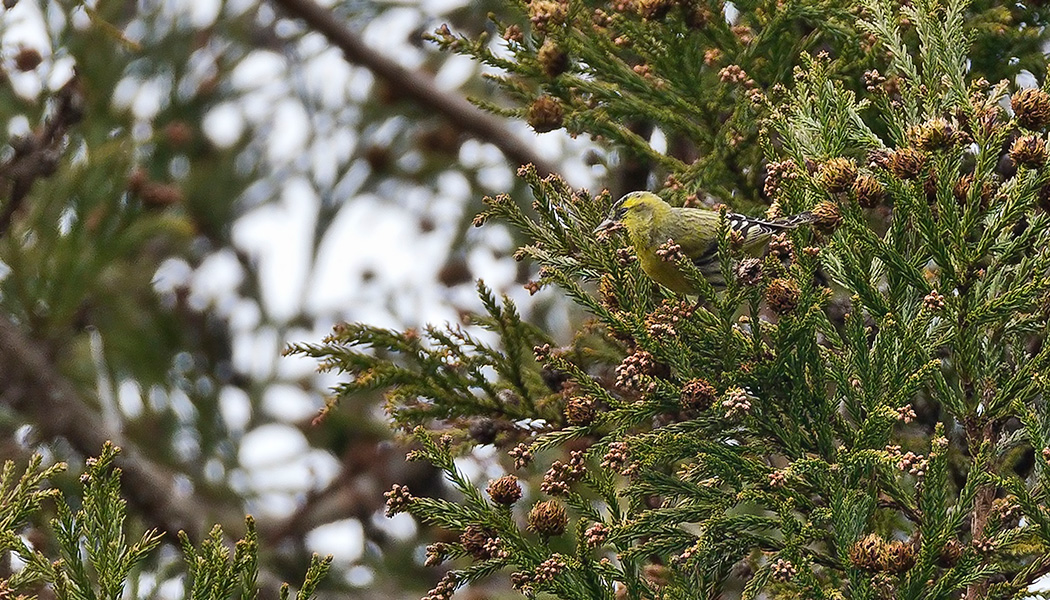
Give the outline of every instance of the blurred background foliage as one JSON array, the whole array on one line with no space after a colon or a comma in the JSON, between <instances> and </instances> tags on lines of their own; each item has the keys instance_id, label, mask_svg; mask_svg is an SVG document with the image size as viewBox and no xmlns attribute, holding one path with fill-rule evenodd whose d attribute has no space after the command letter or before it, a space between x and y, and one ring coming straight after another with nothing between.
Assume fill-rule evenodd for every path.
<instances>
[{"instance_id":1,"label":"blurred background foliage","mask_svg":"<svg viewBox=\"0 0 1050 600\"><path fill-rule=\"evenodd\" d=\"M431 469L404 462L404 449L393 443L379 397L363 395L314 423L332 376L315 373L312 359L280 357L286 343L318 340L341 320L398 328L459 321L477 308L476 277L518 302L526 319L563 338L580 318L554 295L523 288L535 274L509 257L517 243L506 229L469 227L485 196L504 193L523 203L529 196L501 148L514 141L576 186L662 189L680 202L732 202L747 210L765 202L757 112L745 91L789 82L799 50L830 52L839 78L856 88L864 85L865 40L841 2L569 1L574 21L554 38L567 49L571 69L550 69L539 54L550 32L536 29L537 4L455 0L312 2L296 1L7 0L0 14L0 122L7 123L0 158L0 455L24 461L34 452L78 465L109 439L124 447L124 486L138 528L160 527L170 545L181 527L197 540L217 521L236 536L248 511L258 521L265 570L273 581L297 579L313 550L337 556L321 594L401 598L418 597L441 575L422 566L425 543L409 517L383 518L381 493L397 480L422 495L439 495L443 484ZM1031 83L1044 76L1047 7L977 1L972 7L974 72ZM505 115L488 137L473 131L481 113L443 113L348 53L333 41L332 29L347 32L365 48L429 82L436 97L474 97ZM144 598L181 596L171 551L153 556L134 587ZM564 120L537 127L533 106L543 96L567 106ZM492 454L464 457L462 468L482 479L502 473ZM660 74L695 72L687 89L667 89ZM638 43L618 44L603 28L611 25ZM301 18L314 8L331 30ZM682 102L696 110L689 124L679 121ZM503 40L512 25L523 33L520 43Z\"/></svg>"}]
</instances>

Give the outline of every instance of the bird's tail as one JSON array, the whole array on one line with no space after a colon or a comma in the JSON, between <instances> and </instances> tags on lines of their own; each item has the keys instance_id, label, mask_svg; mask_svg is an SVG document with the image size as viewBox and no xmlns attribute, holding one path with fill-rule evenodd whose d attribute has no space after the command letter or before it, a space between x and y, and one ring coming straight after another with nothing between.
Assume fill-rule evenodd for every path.
<instances>
[{"instance_id":1,"label":"bird's tail","mask_svg":"<svg viewBox=\"0 0 1050 600\"><path fill-rule=\"evenodd\" d=\"M793 229L812 222L816 219L815 215L810 211L806 211L792 216L786 217L773 221L773 224L778 227L784 229Z\"/></svg>"}]
</instances>

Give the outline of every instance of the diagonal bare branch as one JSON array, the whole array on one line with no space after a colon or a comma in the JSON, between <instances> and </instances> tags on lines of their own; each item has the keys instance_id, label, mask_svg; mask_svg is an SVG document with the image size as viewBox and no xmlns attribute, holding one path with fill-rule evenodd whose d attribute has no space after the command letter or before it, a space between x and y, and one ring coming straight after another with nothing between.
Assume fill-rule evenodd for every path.
<instances>
[{"instance_id":1,"label":"diagonal bare branch","mask_svg":"<svg viewBox=\"0 0 1050 600\"><path fill-rule=\"evenodd\" d=\"M367 68L407 98L442 115L463 131L479 140L493 144L510 160L517 165L532 163L542 175L556 173L556 165L538 154L523 140L509 131L502 120L478 108L461 96L442 91L428 74L408 69L366 45L361 38L342 23L328 10L311 0L272 0L290 15L301 19L342 50L349 61Z\"/></svg>"}]
</instances>

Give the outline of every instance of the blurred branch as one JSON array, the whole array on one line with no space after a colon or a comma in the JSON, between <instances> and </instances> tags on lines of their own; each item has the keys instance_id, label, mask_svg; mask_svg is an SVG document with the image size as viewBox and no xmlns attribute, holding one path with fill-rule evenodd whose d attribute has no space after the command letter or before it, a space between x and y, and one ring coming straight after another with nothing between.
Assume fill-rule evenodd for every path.
<instances>
[{"instance_id":1,"label":"blurred branch","mask_svg":"<svg viewBox=\"0 0 1050 600\"><path fill-rule=\"evenodd\" d=\"M150 525L164 532L169 542L177 543L177 531L184 530L194 539L199 539L204 530L206 516L213 512L177 490L173 473L143 457L131 444L124 443L119 433L111 429L98 414L90 410L74 385L61 374L39 344L30 339L5 315L0 315L0 379L3 383L0 393L0 401L32 419L43 436L48 438L63 437L83 456L95 455L109 439L122 447L120 465L123 472L122 482L126 498L145 515Z\"/></svg>"},{"instance_id":2,"label":"blurred branch","mask_svg":"<svg viewBox=\"0 0 1050 600\"><path fill-rule=\"evenodd\" d=\"M479 109L461 96L442 91L429 74L409 70L369 47L329 11L311 0L272 0L290 15L303 19L310 27L324 35L328 40L342 50L349 61L364 66L402 95L429 109L435 110L471 136L494 145L509 159L518 165L533 163L542 176L557 172L556 165L534 152L530 146L507 129L503 120Z\"/></svg>"},{"instance_id":3,"label":"blurred branch","mask_svg":"<svg viewBox=\"0 0 1050 600\"><path fill-rule=\"evenodd\" d=\"M0 213L0 236L6 233L14 216L36 179L49 176L56 170L62 151L62 147L67 131L82 118L84 97L78 78L74 75L57 93L55 99L56 105L53 113L37 131L25 137L12 138L11 143L15 154L0 166L0 177L11 181L10 196L6 205Z\"/></svg>"},{"instance_id":4,"label":"blurred branch","mask_svg":"<svg viewBox=\"0 0 1050 600\"><path fill-rule=\"evenodd\" d=\"M0 315L0 389L0 402L31 418L45 438L65 438L83 456L93 456L110 440L122 447L119 462L123 495L141 515L148 526L163 531L165 542L178 545L178 531L184 531L197 543L206 532L209 517L214 516L229 534L231 525L241 521L241 516L217 515L217 509L179 491L175 474L168 469L145 458L132 444L111 428L90 408L72 383L62 375L38 343L29 338L5 315ZM268 569L260 572L260 597L267 600L278 598L281 580Z\"/></svg>"}]
</instances>

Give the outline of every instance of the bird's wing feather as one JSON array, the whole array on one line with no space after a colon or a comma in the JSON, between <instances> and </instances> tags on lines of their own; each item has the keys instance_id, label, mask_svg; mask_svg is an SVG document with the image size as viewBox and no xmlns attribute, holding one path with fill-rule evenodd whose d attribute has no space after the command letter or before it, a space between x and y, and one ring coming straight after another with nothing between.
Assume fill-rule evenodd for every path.
<instances>
[{"instance_id":1,"label":"bird's wing feather","mask_svg":"<svg viewBox=\"0 0 1050 600\"><path fill-rule=\"evenodd\" d=\"M653 235L659 231L663 238L665 233L681 247L683 253L691 258L701 270L717 261L717 231L719 215L716 211L687 208L674 208L672 214L674 219L662 227L654 228ZM795 228L814 219L810 213L804 213L788 218L776 220L765 220L735 213L727 213L726 218L729 230L737 232L743 237L745 248L758 248L764 246L772 235ZM658 245L666 242L666 239L658 240L653 239L654 243Z\"/></svg>"}]
</instances>

